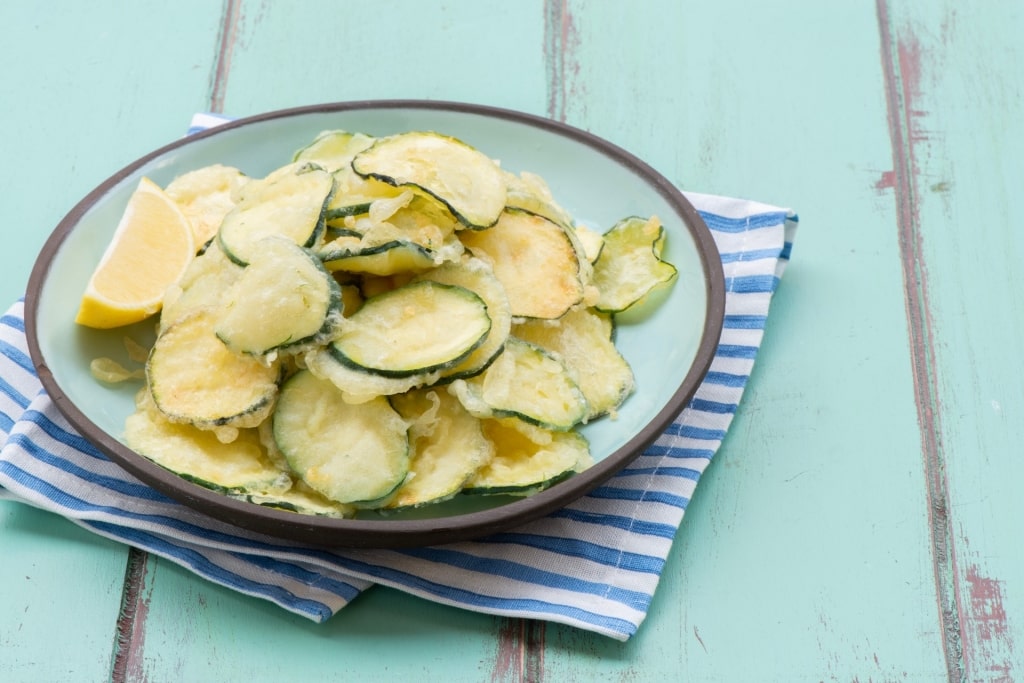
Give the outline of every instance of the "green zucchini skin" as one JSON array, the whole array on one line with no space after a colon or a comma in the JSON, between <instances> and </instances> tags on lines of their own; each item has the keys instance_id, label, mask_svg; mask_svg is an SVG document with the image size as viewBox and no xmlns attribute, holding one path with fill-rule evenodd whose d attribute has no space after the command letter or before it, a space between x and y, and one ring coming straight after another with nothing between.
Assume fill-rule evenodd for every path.
<instances>
[{"instance_id":1,"label":"green zucchini skin","mask_svg":"<svg viewBox=\"0 0 1024 683\"><path fill-rule=\"evenodd\" d=\"M487 230L460 233L460 238L471 254L488 262L505 289L515 317L555 319L582 301L585 293L584 270L589 271L589 262L584 266L572 233L561 226L542 216L518 209L506 209L495 225Z\"/></svg>"},{"instance_id":2,"label":"green zucchini skin","mask_svg":"<svg viewBox=\"0 0 1024 683\"><path fill-rule=\"evenodd\" d=\"M272 236L259 241L251 262L225 294L225 303L216 331L217 336L233 351L261 357L281 351L292 353L326 343L334 334L341 318L342 300L341 288L314 253L283 237Z\"/></svg>"},{"instance_id":3,"label":"green zucchini skin","mask_svg":"<svg viewBox=\"0 0 1024 683\"><path fill-rule=\"evenodd\" d=\"M412 187L433 197L444 204L466 228L484 229L494 225L506 205L507 192L504 176L499 166L490 158L458 139L433 132L414 131L378 139L372 146L355 156L352 162L352 169L362 177L375 179L399 187Z\"/></svg>"},{"instance_id":4,"label":"green zucchini skin","mask_svg":"<svg viewBox=\"0 0 1024 683\"><path fill-rule=\"evenodd\" d=\"M255 357L236 354L225 346L216 336L217 310L212 308L201 308L170 325L157 338L146 364L147 385L156 407L171 421L191 424L204 429L219 427L254 427L264 420L274 407L281 375L280 362L265 363Z\"/></svg>"},{"instance_id":5,"label":"green zucchini skin","mask_svg":"<svg viewBox=\"0 0 1024 683\"><path fill-rule=\"evenodd\" d=\"M614 413L635 390L635 380L631 367L615 346L614 341L616 327L613 315L593 309L579 307L572 309L556 321L525 320L514 325L512 335L541 347L553 354L568 367L587 400L588 412L585 422Z\"/></svg>"},{"instance_id":6,"label":"green zucchini skin","mask_svg":"<svg viewBox=\"0 0 1024 683\"><path fill-rule=\"evenodd\" d=\"M569 431L586 419L589 409L586 398L570 371L561 360L539 346L510 336L507 340L502 354L481 374L466 380L457 380L451 384L451 389L470 413L480 418L514 418L552 431ZM542 397L534 390L538 386L544 386L546 390Z\"/></svg>"},{"instance_id":7,"label":"green zucchini skin","mask_svg":"<svg viewBox=\"0 0 1024 683\"><path fill-rule=\"evenodd\" d=\"M589 442L578 432L531 430L520 428L514 420L483 420L483 431L495 447L495 454L490 462L479 469L465 484L462 492L472 495L492 495L507 494L523 496L531 495L559 483L591 464Z\"/></svg>"},{"instance_id":8,"label":"green zucchini skin","mask_svg":"<svg viewBox=\"0 0 1024 683\"><path fill-rule=\"evenodd\" d=\"M594 264L592 282L601 294L594 306L598 310L611 313L618 313L626 311L643 301L652 290L676 281L678 273L674 266L661 258L667 234L659 220L633 216L622 219L603 235L603 246Z\"/></svg>"},{"instance_id":9,"label":"green zucchini skin","mask_svg":"<svg viewBox=\"0 0 1024 683\"><path fill-rule=\"evenodd\" d=\"M426 280L420 280L367 299L360 310L347 319L340 333L330 345L330 351L340 363L357 370L397 378L427 374L456 366L482 344L491 327L486 305L477 294L463 287Z\"/></svg>"},{"instance_id":10,"label":"green zucchini skin","mask_svg":"<svg viewBox=\"0 0 1024 683\"><path fill-rule=\"evenodd\" d=\"M379 507L406 479L409 469L408 425L382 396L357 405L346 402L341 393L331 382L323 380L306 370L299 370L284 383L272 420L274 440L291 468L311 489L335 502L363 507Z\"/></svg>"},{"instance_id":11,"label":"green zucchini skin","mask_svg":"<svg viewBox=\"0 0 1024 683\"><path fill-rule=\"evenodd\" d=\"M392 240L384 243L366 247L354 246L350 250L328 244L319 255L327 270L380 275L391 275L398 272L420 272L428 270L436 266L437 254L430 249L409 241Z\"/></svg>"},{"instance_id":12,"label":"green zucchini skin","mask_svg":"<svg viewBox=\"0 0 1024 683\"><path fill-rule=\"evenodd\" d=\"M243 266L248 265L256 242L271 235L284 235L300 246L310 248L319 242L326 228L325 210L334 192L334 177L322 168L309 162L297 162L276 170L263 179L250 181L243 189L243 194L237 205L225 217L217 234L218 242L225 254L234 262Z\"/></svg>"}]
</instances>

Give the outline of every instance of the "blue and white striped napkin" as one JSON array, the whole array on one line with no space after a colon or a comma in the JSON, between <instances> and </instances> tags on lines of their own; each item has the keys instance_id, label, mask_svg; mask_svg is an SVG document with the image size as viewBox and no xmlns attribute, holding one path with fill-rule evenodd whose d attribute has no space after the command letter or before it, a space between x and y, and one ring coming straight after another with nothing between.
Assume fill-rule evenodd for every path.
<instances>
[{"instance_id":1,"label":"blue and white striped napkin","mask_svg":"<svg viewBox=\"0 0 1024 683\"><path fill-rule=\"evenodd\" d=\"M475 541L416 549L324 551L242 530L204 516L160 494L121 470L72 429L42 390L27 351L21 301L15 303L0 319L0 429L4 441L0 454L0 498L23 502L58 513L91 531L173 561L214 582L272 602L316 621L325 621L374 583L386 585L431 600L479 612L560 622L625 641L636 632L647 613L672 542L699 479L721 443L741 399L764 333L770 302L789 257L798 218L790 211L754 202L690 193L688 197L710 227L722 257L727 287L725 324L715 360L691 403L657 441L627 469L590 494L556 513L514 530Z\"/></svg>"}]
</instances>

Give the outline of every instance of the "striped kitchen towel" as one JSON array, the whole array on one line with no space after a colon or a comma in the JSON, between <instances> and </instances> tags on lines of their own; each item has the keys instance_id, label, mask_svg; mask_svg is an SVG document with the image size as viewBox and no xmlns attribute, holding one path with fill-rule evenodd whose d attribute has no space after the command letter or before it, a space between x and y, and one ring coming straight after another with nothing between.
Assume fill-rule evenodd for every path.
<instances>
[{"instance_id":1,"label":"striped kitchen towel","mask_svg":"<svg viewBox=\"0 0 1024 683\"><path fill-rule=\"evenodd\" d=\"M636 632L646 615L672 542L699 479L723 439L748 380L764 333L770 302L788 259L798 220L793 212L754 202L692 193L687 195L711 229L722 258L727 284L725 327L711 369L688 407L643 455L601 487L558 512L511 531L475 541L430 547L394 550L323 550L244 531L188 509L128 475L73 430L42 390L27 351L21 301L15 303L0 320L0 496L55 512L91 531L173 561L214 582L275 603L318 622L329 618L372 584L387 585L430 600L480 612L565 623L625 641ZM213 119L195 124L201 128L217 122Z\"/></svg>"}]
</instances>

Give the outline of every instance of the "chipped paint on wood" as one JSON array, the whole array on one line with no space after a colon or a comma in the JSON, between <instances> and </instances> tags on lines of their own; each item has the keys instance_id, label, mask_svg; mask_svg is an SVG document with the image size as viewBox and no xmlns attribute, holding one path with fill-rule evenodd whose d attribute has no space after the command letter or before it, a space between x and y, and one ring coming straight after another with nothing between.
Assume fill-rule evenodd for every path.
<instances>
[{"instance_id":1,"label":"chipped paint on wood","mask_svg":"<svg viewBox=\"0 0 1024 683\"><path fill-rule=\"evenodd\" d=\"M546 626L545 622L525 619L503 619L497 634L497 648L491 678L492 683L501 683L515 681L532 682L544 680L544 657Z\"/></svg>"},{"instance_id":2,"label":"chipped paint on wood","mask_svg":"<svg viewBox=\"0 0 1024 683\"><path fill-rule=\"evenodd\" d=\"M926 113L919 108L922 80L922 53L920 44L911 30L896 32L892 26L887 0L877 0L876 5L880 34L890 136L894 166L892 177L895 193L901 260L903 265L905 302L912 357L912 369L925 474L934 572L946 665L950 680L961 680L964 675L963 650L961 630L961 608L956 589L955 550L949 512L949 484L946 473L941 423L941 402L936 369L932 310L929 300L928 268L925 262L920 221L917 145L929 139L920 126L920 119Z\"/></svg>"},{"instance_id":3,"label":"chipped paint on wood","mask_svg":"<svg viewBox=\"0 0 1024 683\"><path fill-rule=\"evenodd\" d=\"M210 111L220 113L224 111L224 101L234 48L238 38L239 26L241 15L241 0L225 0L217 46L217 52L211 79L210 96Z\"/></svg>"},{"instance_id":4,"label":"chipped paint on wood","mask_svg":"<svg viewBox=\"0 0 1024 683\"><path fill-rule=\"evenodd\" d=\"M140 682L147 680L143 671L145 631L146 618L149 606L148 599L144 594L147 572L148 554L132 547L129 552L123 588L121 606L116 630L115 647L111 675L111 680L118 683L124 681Z\"/></svg>"},{"instance_id":5,"label":"chipped paint on wood","mask_svg":"<svg viewBox=\"0 0 1024 683\"><path fill-rule=\"evenodd\" d=\"M580 42L568 0L545 0L545 11L544 26L545 38L544 55L547 73L547 114L551 119L563 122L567 120L569 105L574 99L578 99L580 86L578 80L580 68L576 55Z\"/></svg>"},{"instance_id":6,"label":"chipped paint on wood","mask_svg":"<svg viewBox=\"0 0 1024 683\"><path fill-rule=\"evenodd\" d=\"M973 673L975 679L984 674L984 680L1008 683L1012 682L1012 666L1008 656L1013 651L1013 641L1007 613L1003 603L1004 582L983 575L979 566L973 563L967 566L964 577L967 585L967 600L969 619L965 621L964 637L969 645L964 651L965 669Z\"/></svg>"}]
</instances>

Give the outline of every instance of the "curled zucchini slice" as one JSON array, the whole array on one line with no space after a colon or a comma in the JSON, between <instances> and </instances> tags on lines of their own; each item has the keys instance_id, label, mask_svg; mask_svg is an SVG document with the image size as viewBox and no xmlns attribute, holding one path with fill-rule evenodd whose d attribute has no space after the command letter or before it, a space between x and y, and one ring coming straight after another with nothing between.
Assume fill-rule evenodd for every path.
<instances>
[{"instance_id":1,"label":"curled zucchini slice","mask_svg":"<svg viewBox=\"0 0 1024 683\"><path fill-rule=\"evenodd\" d=\"M374 202L396 198L407 190L370 178L364 178L355 173L349 165L334 172L335 190L325 210L325 219L330 227L343 227L345 218L368 214Z\"/></svg>"},{"instance_id":2,"label":"curled zucchini slice","mask_svg":"<svg viewBox=\"0 0 1024 683\"><path fill-rule=\"evenodd\" d=\"M325 231L324 210L334 187L334 180L331 174L318 166L307 162L298 162L277 170L261 180L252 180L243 188L238 205L226 215L218 231L219 244L230 259L241 265L247 265L251 260L258 241L272 235L283 235L304 248L313 246Z\"/></svg>"},{"instance_id":3,"label":"curled zucchini slice","mask_svg":"<svg viewBox=\"0 0 1024 683\"><path fill-rule=\"evenodd\" d=\"M401 239L392 240L376 244L359 236L343 235L328 243L321 249L320 255L326 268L331 271L343 271L353 273L366 273L374 275L392 275L398 273L415 273L429 270L438 264L444 257L437 252L414 242ZM453 242L461 248L461 243Z\"/></svg>"},{"instance_id":4,"label":"curled zucchini slice","mask_svg":"<svg viewBox=\"0 0 1024 683\"><path fill-rule=\"evenodd\" d=\"M355 155L372 145L374 141L373 137L361 133L342 130L326 130L318 134L311 143L300 149L294 154L293 162L312 162L331 172L349 167Z\"/></svg>"},{"instance_id":5,"label":"curled zucchini slice","mask_svg":"<svg viewBox=\"0 0 1024 683\"><path fill-rule=\"evenodd\" d=\"M507 192L506 207L523 210L540 215L570 230L574 224L572 216L556 202L546 182L538 175L527 172L521 172L518 176L506 171Z\"/></svg>"},{"instance_id":6,"label":"curled zucchini slice","mask_svg":"<svg viewBox=\"0 0 1024 683\"><path fill-rule=\"evenodd\" d=\"M240 428L256 426L268 416L272 409L278 392L279 364L263 362L255 357L237 354L228 349L214 332L218 317L216 309L200 309L171 325L158 336L146 365L148 385L155 405L172 422L187 422L204 429L227 426Z\"/></svg>"},{"instance_id":7,"label":"curled zucchini slice","mask_svg":"<svg viewBox=\"0 0 1024 683\"><path fill-rule=\"evenodd\" d=\"M250 263L224 296L224 309L216 328L217 335L232 351L260 356L272 351L327 343L340 319L341 295L340 287L311 252L280 236L273 236L256 243Z\"/></svg>"},{"instance_id":8,"label":"curled zucchini slice","mask_svg":"<svg viewBox=\"0 0 1024 683\"><path fill-rule=\"evenodd\" d=\"M567 367L550 353L535 345L510 336L507 340L502 354L480 375L468 379L452 381L451 389L470 413L481 418L515 417L534 425L557 431L567 431L587 418L589 410L585 397Z\"/></svg>"},{"instance_id":9,"label":"curled zucchini slice","mask_svg":"<svg viewBox=\"0 0 1024 683\"><path fill-rule=\"evenodd\" d=\"M537 439L536 434L518 429L514 423L500 420L483 420L483 434L494 444L495 454L488 464L481 467L465 485L463 491L468 494L497 494L530 495L553 485L586 468L591 462L588 441L577 432L549 432L546 439Z\"/></svg>"},{"instance_id":10,"label":"curled zucchini slice","mask_svg":"<svg viewBox=\"0 0 1024 683\"><path fill-rule=\"evenodd\" d=\"M277 493L287 490L292 482L287 472L278 467L266 454L255 429L239 430L235 439L229 443L223 443L213 432L200 430L190 425L170 422L152 406L141 408L126 418L124 436L126 444L138 453L189 481L222 493L235 494L255 491Z\"/></svg>"},{"instance_id":11,"label":"curled zucchini slice","mask_svg":"<svg viewBox=\"0 0 1024 683\"><path fill-rule=\"evenodd\" d=\"M410 425L409 433L412 452L409 477L390 500L387 507L392 508L416 507L449 499L457 494L470 477L493 457L494 447L481 430L481 421L469 414L456 399L445 391L422 389L390 398L393 405Z\"/></svg>"},{"instance_id":12,"label":"curled zucchini slice","mask_svg":"<svg viewBox=\"0 0 1024 683\"><path fill-rule=\"evenodd\" d=\"M486 305L478 295L466 288L423 279L367 299L359 311L348 318L329 348L342 363L364 371L390 377L402 377L442 370L457 365L484 341L491 327Z\"/></svg>"},{"instance_id":13,"label":"curled zucchini slice","mask_svg":"<svg viewBox=\"0 0 1024 683\"><path fill-rule=\"evenodd\" d=\"M580 307L571 310L556 321L528 320L513 326L513 333L516 337L535 344L555 354L572 372L588 404L587 420L606 414L613 413L632 392L635 386L632 370L614 344L614 324L610 314Z\"/></svg>"},{"instance_id":14,"label":"curled zucchini slice","mask_svg":"<svg viewBox=\"0 0 1024 683\"><path fill-rule=\"evenodd\" d=\"M628 217L619 222L604 234L603 247L594 265L593 284L601 292L595 307L601 310L611 312L625 311L641 301L655 288L673 282L677 275L676 267L660 258L665 240L665 230L657 218Z\"/></svg>"},{"instance_id":15,"label":"curled zucchini slice","mask_svg":"<svg viewBox=\"0 0 1024 683\"><path fill-rule=\"evenodd\" d=\"M499 166L486 155L457 139L431 132L409 132L378 139L371 147L355 156L351 166L360 176L372 178L397 186L415 187L443 202L466 228L487 228L496 222L506 204L505 177Z\"/></svg>"},{"instance_id":16,"label":"curled zucchini slice","mask_svg":"<svg viewBox=\"0 0 1024 683\"><path fill-rule=\"evenodd\" d=\"M272 418L274 439L293 471L311 488L332 501L357 505L380 505L407 477L409 466L409 446L406 423L383 397L357 405L346 403L333 384L318 378L308 371L299 371L286 381Z\"/></svg>"},{"instance_id":17,"label":"curled zucchini slice","mask_svg":"<svg viewBox=\"0 0 1024 683\"><path fill-rule=\"evenodd\" d=\"M550 319L559 317L582 300L584 292L579 254L568 232L561 226L539 215L519 210L509 210L504 212L498 222L490 229L481 231L462 231L460 238L472 254L487 261L506 290L512 309L513 316Z\"/></svg>"}]
</instances>

